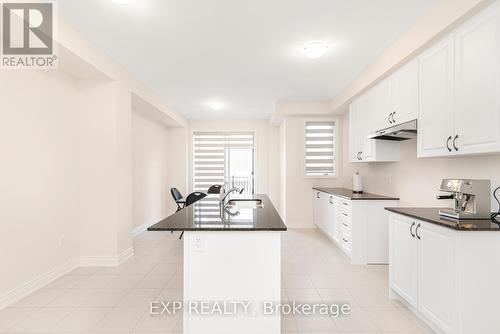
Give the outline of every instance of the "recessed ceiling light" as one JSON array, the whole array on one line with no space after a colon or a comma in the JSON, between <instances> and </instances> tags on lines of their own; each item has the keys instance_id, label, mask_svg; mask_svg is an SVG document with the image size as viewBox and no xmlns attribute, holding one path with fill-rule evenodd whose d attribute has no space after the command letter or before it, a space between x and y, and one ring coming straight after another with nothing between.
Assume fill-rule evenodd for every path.
<instances>
[{"instance_id":1,"label":"recessed ceiling light","mask_svg":"<svg viewBox=\"0 0 500 334\"><path fill-rule=\"evenodd\" d=\"M210 108L211 109L215 111L219 111L220 110L224 107L223 104L222 104L218 102L210 102L208 105Z\"/></svg>"},{"instance_id":2,"label":"recessed ceiling light","mask_svg":"<svg viewBox=\"0 0 500 334\"><path fill-rule=\"evenodd\" d=\"M315 59L320 57L324 55L328 49L329 47L328 43L321 41L314 41L308 43L304 45L303 51L304 55L312 59Z\"/></svg>"},{"instance_id":3,"label":"recessed ceiling light","mask_svg":"<svg viewBox=\"0 0 500 334\"><path fill-rule=\"evenodd\" d=\"M132 2L136 0L111 0L115 3L120 4L127 4Z\"/></svg>"}]
</instances>

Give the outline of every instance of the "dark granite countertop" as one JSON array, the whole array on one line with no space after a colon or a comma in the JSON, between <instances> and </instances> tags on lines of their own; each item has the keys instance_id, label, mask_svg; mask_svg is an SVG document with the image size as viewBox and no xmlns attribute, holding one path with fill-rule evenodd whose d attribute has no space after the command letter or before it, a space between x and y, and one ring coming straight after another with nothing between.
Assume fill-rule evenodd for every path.
<instances>
[{"instance_id":1,"label":"dark granite countertop","mask_svg":"<svg viewBox=\"0 0 500 334\"><path fill-rule=\"evenodd\" d=\"M500 225L495 223L488 219L482 220L456 220L451 218L447 219L439 215L439 208L403 208L386 208L388 211L406 216L431 223L453 229L463 231L500 231Z\"/></svg>"},{"instance_id":2,"label":"dark granite countertop","mask_svg":"<svg viewBox=\"0 0 500 334\"><path fill-rule=\"evenodd\" d=\"M353 193L352 189L344 188L329 188L313 187L313 189L333 195L337 196L351 200L399 200L399 198L395 197L384 196L365 192L358 194Z\"/></svg>"},{"instance_id":3,"label":"dark granite countertop","mask_svg":"<svg viewBox=\"0 0 500 334\"><path fill-rule=\"evenodd\" d=\"M286 231L287 229L267 195L261 194L257 194L250 197L262 200L263 207L254 209L250 208L240 209L238 214L233 216L227 213L221 218L219 206L219 195L210 195L188 207L181 210L157 223L148 228L148 231ZM244 198L248 199L250 196L232 196L231 199Z\"/></svg>"}]
</instances>

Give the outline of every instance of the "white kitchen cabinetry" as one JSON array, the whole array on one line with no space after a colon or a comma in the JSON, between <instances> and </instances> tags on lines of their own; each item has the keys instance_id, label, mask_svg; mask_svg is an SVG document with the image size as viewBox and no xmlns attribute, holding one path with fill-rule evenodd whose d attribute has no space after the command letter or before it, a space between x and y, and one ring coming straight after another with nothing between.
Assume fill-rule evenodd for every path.
<instances>
[{"instance_id":1,"label":"white kitchen cabinetry","mask_svg":"<svg viewBox=\"0 0 500 334\"><path fill-rule=\"evenodd\" d=\"M490 152L500 152L500 6L497 5L475 17L457 30L455 36L455 85L456 89L455 100L455 134L458 153L465 154L470 154Z\"/></svg>"},{"instance_id":2,"label":"white kitchen cabinetry","mask_svg":"<svg viewBox=\"0 0 500 334\"><path fill-rule=\"evenodd\" d=\"M317 190L313 190L314 212L314 224L322 231L333 241L350 257L353 264L387 264L389 259L388 234L388 213L383 207L396 207L399 203L395 200L350 200L343 197Z\"/></svg>"},{"instance_id":3,"label":"white kitchen cabinetry","mask_svg":"<svg viewBox=\"0 0 500 334\"><path fill-rule=\"evenodd\" d=\"M350 114L350 156L351 162L357 162L398 161L400 157L399 150L399 143L390 141L369 139L367 136L377 131L418 118L418 61L412 61L404 66L387 78L354 100L351 105Z\"/></svg>"},{"instance_id":4,"label":"white kitchen cabinetry","mask_svg":"<svg viewBox=\"0 0 500 334\"><path fill-rule=\"evenodd\" d=\"M418 147L418 157L424 157L441 156L452 152L451 143L453 136L453 45L453 39L447 38L432 47L419 57L419 81L420 85L419 94L419 110L417 143Z\"/></svg>"},{"instance_id":5,"label":"white kitchen cabinetry","mask_svg":"<svg viewBox=\"0 0 500 334\"><path fill-rule=\"evenodd\" d=\"M398 214L390 213L390 262L389 271L390 289L392 297L402 299L412 311L418 314L438 333L462 334L477 333L500 333L500 322L496 321L494 308L500 297L500 292L492 288L500 279L500 261L498 257L500 250L500 231L461 231L418 220Z\"/></svg>"},{"instance_id":6,"label":"white kitchen cabinetry","mask_svg":"<svg viewBox=\"0 0 500 334\"><path fill-rule=\"evenodd\" d=\"M418 157L450 156L500 152L500 3L496 2L457 29L448 36L425 52L419 58L420 101L418 124Z\"/></svg>"},{"instance_id":7,"label":"white kitchen cabinetry","mask_svg":"<svg viewBox=\"0 0 500 334\"><path fill-rule=\"evenodd\" d=\"M335 198L329 194L319 191L314 191L314 196L313 200L314 206L314 220L315 224L331 238L337 241L339 236L338 225L338 216L337 212L338 208L336 208Z\"/></svg>"},{"instance_id":8,"label":"white kitchen cabinetry","mask_svg":"<svg viewBox=\"0 0 500 334\"><path fill-rule=\"evenodd\" d=\"M418 222L415 230L418 246L418 306L421 313L446 332L448 333L452 332L452 315L454 311L456 287L455 264L455 232L429 223Z\"/></svg>"},{"instance_id":9,"label":"white kitchen cabinetry","mask_svg":"<svg viewBox=\"0 0 500 334\"><path fill-rule=\"evenodd\" d=\"M389 119L393 122L389 126L400 124L416 119L418 115L418 84L419 68L418 61L415 60L405 65L389 77L390 87L390 98L392 113Z\"/></svg>"},{"instance_id":10,"label":"white kitchen cabinetry","mask_svg":"<svg viewBox=\"0 0 500 334\"><path fill-rule=\"evenodd\" d=\"M403 217L395 216L392 221L390 231L391 235L390 242L391 257L390 261L391 267L391 287L400 295L404 297L407 302L414 306L417 306L417 271L418 259L417 242L414 241L415 236L414 232L416 224L413 220Z\"/></svg>"},{"instance_id":11,"label":"white kitchen cabinetry","mask_svg":"<svg viewBox=\"0 0 500 334\"><path fill-rule=\"evenodd\" d=\"M351 162L377 162L398 161L400 157L399 146L397 142L374 140L367 137L375 131L374 124L376 115L374 110L377 100L376 90L371 90L351 103L349 117L349 149Z\"/></svg>"}]
</instances>

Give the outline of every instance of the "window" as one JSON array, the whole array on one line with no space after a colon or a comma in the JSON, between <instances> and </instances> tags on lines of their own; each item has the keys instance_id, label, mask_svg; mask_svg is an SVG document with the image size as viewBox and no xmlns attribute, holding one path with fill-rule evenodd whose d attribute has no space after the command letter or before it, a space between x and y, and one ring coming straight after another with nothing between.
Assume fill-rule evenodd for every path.
<instances>
[{"instance_id":1,"label":"window","mask_svg":"<svg viewBox=\"0 0 500 334\"><path fill-rule=\"evenodd\" d=\"M306 176L336 176L335 148L336 132L335 122L331 121L314 121L314 122L305 122L305 164L304 162Z\"/></svg>"},{"instance_id":2,"label":"window","mask_svg":"<svg viewBox=\"0 0 500 334\"><path fill-rule=\"evenodd\" d=\"M254 194L254 134L251 132L193 132L193 187L194 191L207 192L208 188L213 185L220 185L229 183L231 187L236 187L243 190L245 194Z\"/></svg>"}]
</instances>

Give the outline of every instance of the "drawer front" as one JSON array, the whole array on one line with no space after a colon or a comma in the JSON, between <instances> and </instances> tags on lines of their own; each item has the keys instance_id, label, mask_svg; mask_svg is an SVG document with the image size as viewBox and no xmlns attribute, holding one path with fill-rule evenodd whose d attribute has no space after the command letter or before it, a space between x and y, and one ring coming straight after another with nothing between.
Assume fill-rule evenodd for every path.
<instances>
[{"instance_id":1,"label":"drawer front","mask_svg":"<svg viewBox=\"0 0 500 334\"><path fill-rule=\"evenodd\" d=\"M343 199L341 199L340 202L340 206L341 210L344 210L351 211L351 201Z\"/></svg>"},{"instance_id":2,"label":"drawer front","mask_svg":"<svg viewBox=\"0 0 500 334\"><path fill-rule=\"evenodd\" d=\"M341 213L339 221L340 221L340 225L342 229L346 229L350 230L351 228L351 221L350 217L347 217Z\"/></svg>"},{"instance_id":3,"label":"drawer front","mask_svg":"<svg viewBox=\"0 0 500 334\"><path fill-rule=\"evenodd\" d=\"M351 211L341 208L340 213L340 218L343 219L351 220Z\"/></svg>"},{"instance_id":4,"label":"drawer front","mask_svg":"<svg viewBox=\"0 0 500 334\"><path fill-rule=\"evenodd\" d=\"M341 237L340 241L342 246L343 247L350 251L351 249L351 237L350 233L344 230L342 230Z\"/></svg>"}]
</instances>

